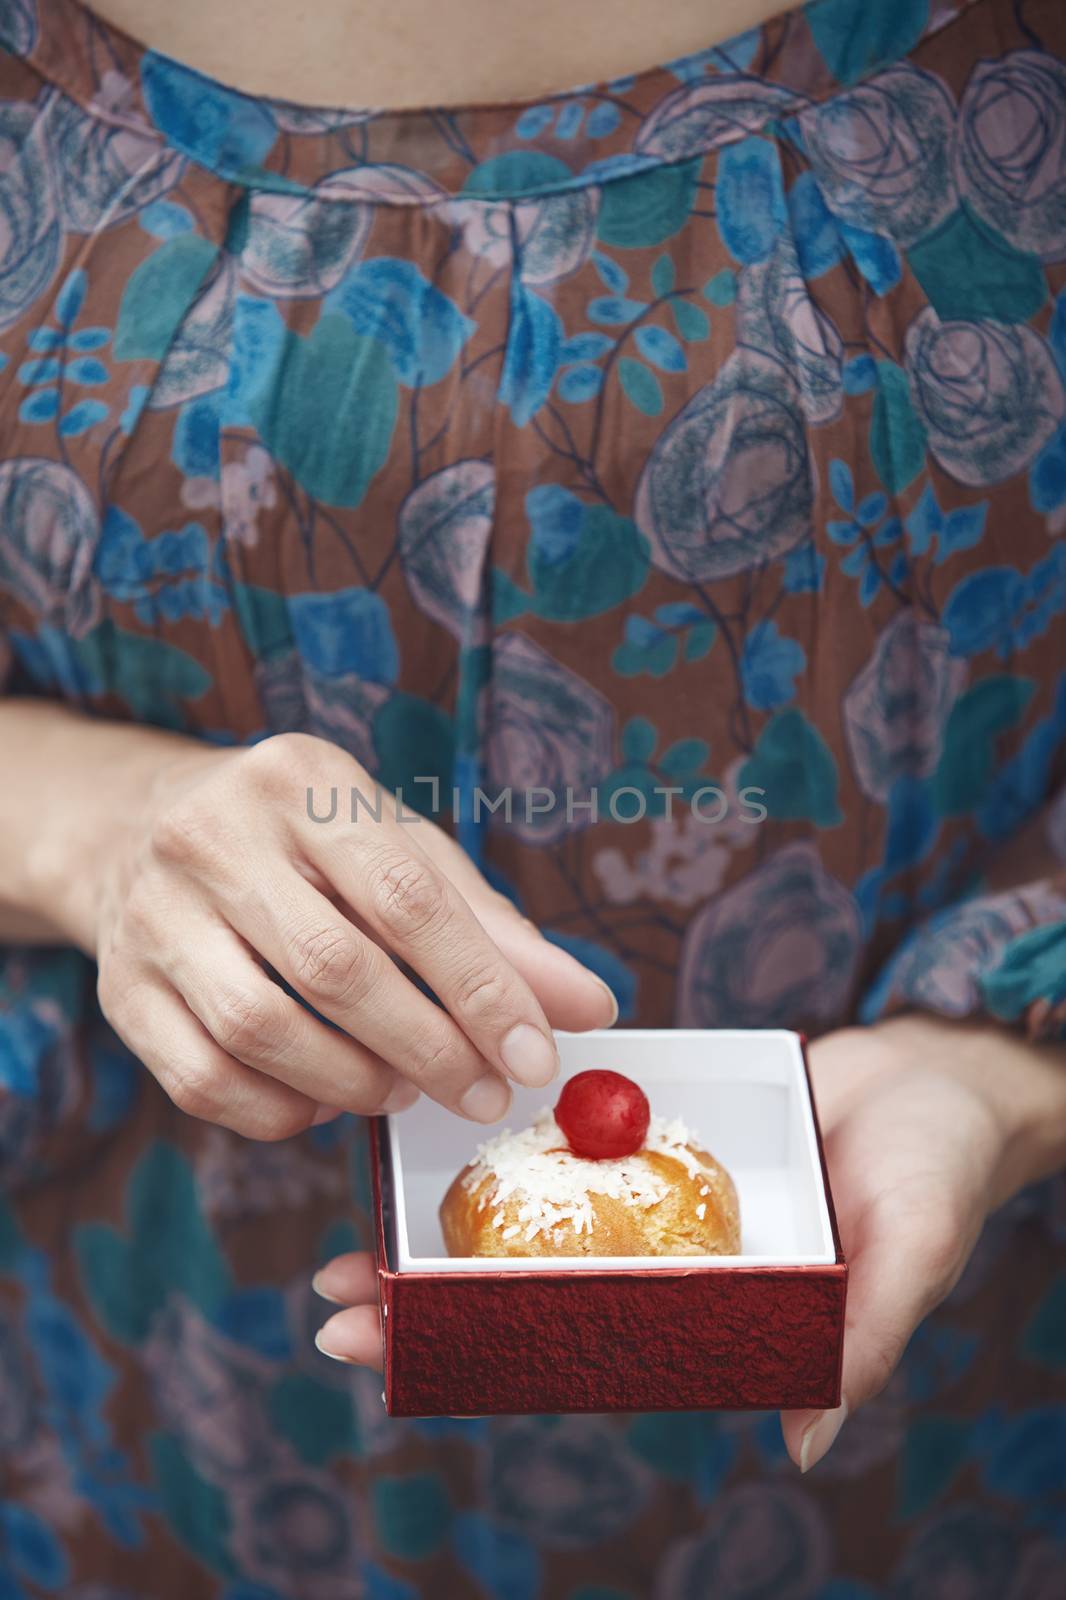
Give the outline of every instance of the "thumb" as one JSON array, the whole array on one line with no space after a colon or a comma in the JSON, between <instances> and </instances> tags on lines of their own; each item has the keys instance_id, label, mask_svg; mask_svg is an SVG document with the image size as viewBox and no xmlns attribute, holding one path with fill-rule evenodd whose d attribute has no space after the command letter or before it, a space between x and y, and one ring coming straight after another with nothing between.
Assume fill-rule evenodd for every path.
<instances>
[{"instance_id":1,"label":"thumb","mask_svg":"<svg viewBox=\"0 0 1066 1600\"><path fill-rule=\"evenodd\" d=\"M843 1403L835 1409L785 1411L780 1415L787 1452L804 1473L828 1453L847 1417L884 1389L899 1363L916 1327L949 1291L968 1252L960 1247L958 1235L936 1221L933 1206L909 1220L890 1207L872 1211L855 1254L850 1260L841 1385Z\"/></svg>"}]
</instances>

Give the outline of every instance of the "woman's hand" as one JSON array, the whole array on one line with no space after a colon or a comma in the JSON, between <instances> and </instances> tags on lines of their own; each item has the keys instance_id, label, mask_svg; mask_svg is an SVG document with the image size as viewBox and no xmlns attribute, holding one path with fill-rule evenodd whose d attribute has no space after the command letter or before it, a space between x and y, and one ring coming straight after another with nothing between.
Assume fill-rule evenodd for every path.
<instances>
[{"instance_id":1,"label":"woman's hand","mask_svg":"<svg viewBox=\"0 0 1066 1600\"><path fill-rule=\"evenodd\" d=\"M152 731L142 746L136 730L122 730L119 773L103 772L83 800L98 811L93 825L81 824L81 855L57 850L44 876L49 923L97 958L103 1014L179 1107L196 1116L260 1139L283 1138L339 1111L370 1113L401 1109L423 1093L478 1123L504 1116L512 1097L506 1079L543 1086L558 1067L552 1027L580 1030L613 1022L617 1008L605 984L549 942L482 878L463 851L428 819L397 820L395 798L383 792L377 821L374 781L354 759L328 742L303 734L282 734L247 748L220 749ZM424 981L441 1002L438 1006L402 971L397 959ZM328 814L333 790L337 795L336 819L316 823L308 813ZM108 796L114 818L100 816L98 793ZM316 1016L287 993L277 976L315 1009ZM351 790L365 800L351 822Z\"/></svg>"},{"instance_id":2,"label":"woman's hand","mask_svg":"<svg viewBox=\"0 0 1066 1600\"><path fill-rule=\"evenodd\" d=\"M1066 1156L1066 1060L1061 1049L1036 1045L992 1023L956 1023L928 1016L906 1015L867 1029L844 1029L810 1046L810 1065L840 1234L850 1268L840 1407L830 1412L783 1412L783 1433L791 1457L805 1472L827 1453L847 1416L885 1388L917 1326L949 1293L962 1273L988 1215L1026 1184L1050 1174Z\"/></svg>"},{"instance_id":3,"label":"woman's hand","mask_svg":"<svg viewBox=\"0 0 1066 1600\"><path fill-rule=\"evenodd\" d=\"M805 1471L827 1452L845 1418L885 1386L918 1323L948 1294L963 1270L987 1215L1027 1183L1048 1175L1066 1156L1066 1060L1060 1048L1036 1046L994 1025L957 1023L909 1015L869 1028L850 1028L825 1036L810 1047L810 1066L842 1244L850 1266L842 1384L844 1403L835 1412L783 1412L784 1435L791 1458ZM363 1252L335 1258L314 1277L315 1289L326 1298L347 1307L328 1319L316 1341L326 1355L375 1367L382 1365L376 1278L371 1258Z\"/></svg>"}]
</instances>

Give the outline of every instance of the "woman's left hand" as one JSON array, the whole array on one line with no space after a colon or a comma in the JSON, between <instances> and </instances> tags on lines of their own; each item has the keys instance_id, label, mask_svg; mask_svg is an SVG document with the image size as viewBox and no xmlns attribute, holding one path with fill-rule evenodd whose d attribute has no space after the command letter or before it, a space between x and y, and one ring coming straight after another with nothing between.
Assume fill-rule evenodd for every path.
<instances>
[{"instance_id":1,"label":"woman's left hand","mask_svg":"<svg viewBox=\"0 0 1066 1600\"><path fill-rule=\"evenodd\" d=\"M1051 1173L1066 1156L1066 1061L1059 1047L1035 1045L1000 1027L909 1014L868 1028L848 1028L821 1037L808 1052L841 1239L850 1266L841 1407L829 1412L793 1411L781 1413L788 1452L804 1472L825 1455L845 1419L886 1385L918 1324L952 1290L990 1213L1024 1185ZM338 1256L314 1277L317 1292L344 1307L327 1321L315 1341L328 1356L381 1369L382 1346L374 1263L366 1252Z\"/></svg>"}]
</instances>

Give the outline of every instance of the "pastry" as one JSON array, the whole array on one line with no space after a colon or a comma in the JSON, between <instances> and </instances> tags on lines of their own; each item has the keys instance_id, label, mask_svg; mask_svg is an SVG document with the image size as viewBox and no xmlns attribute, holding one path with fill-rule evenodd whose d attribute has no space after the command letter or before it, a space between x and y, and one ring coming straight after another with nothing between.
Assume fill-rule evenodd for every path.
<instances>
[{"instance_id":1,"label":"pastry","mask_svg":"<svg viewBox=\"0 0 1066 1600\"><path fill-rule=\"evenodd\" d=\"M578 1074L565 1085L556 1108L544 1107L530 1126L517 1132L507 1129L478 1146L477 1153L451 1183L438 1211L449 1256L675 1256L740 1254L739 1206L733 1179L681 1120L653 1116L643 1091L629 1079L613 1072L593 1071Z\"/></svg>"}]
</instances>

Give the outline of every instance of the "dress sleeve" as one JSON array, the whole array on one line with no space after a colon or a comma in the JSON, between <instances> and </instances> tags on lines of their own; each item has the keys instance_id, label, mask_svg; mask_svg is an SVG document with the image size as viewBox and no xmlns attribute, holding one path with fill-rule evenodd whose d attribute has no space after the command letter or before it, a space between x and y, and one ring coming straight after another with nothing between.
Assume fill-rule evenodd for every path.
<instances>
[{"instance_id":1,"label":"dress sleeve","mask_svg":"<svg viewBox=\"0 0 1066 1600\"><path fill-rule=\"evenodd\" d=\"M889 960L860 1005L860 1020L869 1023L906 1010L923 1009L958 1018L982 1015L1023 1027L1033 1040L1066 1040L1066 784L1036 818L993 859L983 877L964 897L915 926Z\"/></svg>"}]
</instances>

